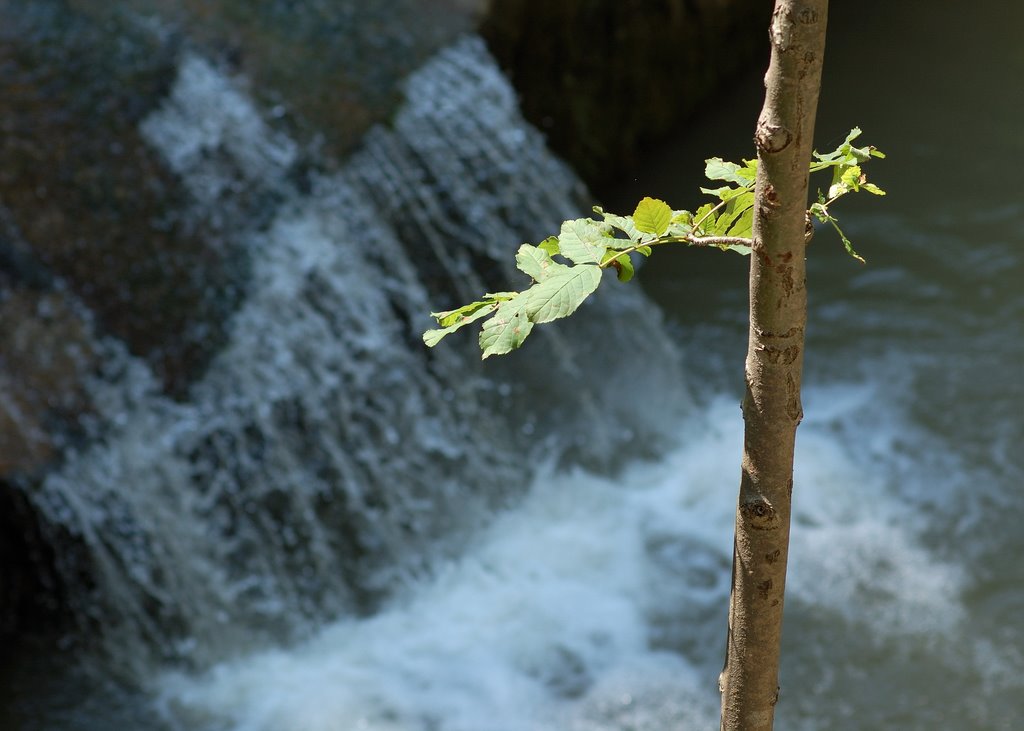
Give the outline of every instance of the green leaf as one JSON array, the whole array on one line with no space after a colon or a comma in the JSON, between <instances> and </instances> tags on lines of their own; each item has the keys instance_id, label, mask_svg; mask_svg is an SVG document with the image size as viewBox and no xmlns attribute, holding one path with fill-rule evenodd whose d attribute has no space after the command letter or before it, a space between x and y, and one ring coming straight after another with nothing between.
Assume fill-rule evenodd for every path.
<instances>
[{"instance_id":1,"label":"green leaf","mask_svg":"<svg viewBox=\"0 0 1024 731\"><path fill-rule=\"evenodd\" d=\"M538 248L545 252L550 256L554 256L560 253L558 240L558 236L549 236L537 245Z\"/></svg>"},{"instance_id":2,"label":"green leaf","mask_svg":"<svg viewBox=\"0 0 1024 731\"><path fill-rule=\"evenodd\" d=\"M455 331L492 313L496 307L500 306L498 302L477 302L450 313L443 313L433 314L434 318L440 314L446 314L450 316L443 318L439 318L439 323L446 326L440 329L432 329L424 332L422 338L424 343L429 347L433 347L445 337ZM467 314L458 314L465 310Z\"/></svg>"},{"instance_id":3,"label":"green leaf","mask_svg":"<svg viewBox=\"0 0 1024 731\"><path fill-rule=\"evenodd\" d=\"M635 223L632 217L628 216L623 216L607 213L599 206L594 206L593 211L602 216L605 223L617 229L622 232L628 237L628 241L624 241L620 239L613 239L608 242L609 247L619 249L628 248L641 240L644 236L636 227Z\"/></svg>"},{"instance_id":4,"label":"green leaf","mask_svg":"<svg viewBox=\"0 0 1024 731\"><path fill-rule=\"evenodd\" d=\"M811 154L818 160L825 163L832 163L851 156L852 141L858 137L862 133L859 127L854 127L841 144L833 152L825 154L820 154L815 151ZM815 169L815 164L812 164L812 169ZM818 168L827 167L827 165Z\"/></svg>"},{"instance_id":5,"label":"green leaf","mask_svg":"<svg viewBox=\"0 0 1024 731\"><path fill-rule=\"evenodd\" d=\"M513 292L500 292L496 293L489 293L485 295L484 299L462 306L454 310L441 312L431 313L431 316L435 318L439 324L445 327L449 326L472 314L482 308L496 303L501 300L510 299L519 293Z\"/></svg>"},{"instance_id":6,"label":"green leaf","mask_svg":"<svg viewBox=\"0 0 1024 731\"><path fill-rule=\"evenodd\" d=\"M862 148L850 147L848 156L857 162L867 162L873 155L874 148L868 146Z\"/></svg>"},{"instance_id":7,"label":"green leaf","mask_svg":"<svg viewBox=\"0 0 1024 731\"><path fill-rule=\"evenodd\" d=\"M842 171L840 179L843 184L855 191L859 190L861 179L863 174L859 165L853 165Z\"/></svg>"},{"instance_id":8,"label":"green leaf","mask_svg":"<svg viewBox=\"0 0 1024 731\"><path fill-rule=\"evenodd\" d=\"M693 215L690 211L683 210L679 211L675 211L671 222L667 232L668 235L682 238L691 234L693 230Z\"/></svg>"},{"instance_id":9,"label":"green leaf","mask_svg":"<svg viewBox=\"0 0 1024 731\"><path fill-rule=\"evenodd\" d=\"M743 211L726 233L727 236L735 237L752 238L752 229L754 210L752 206ZM746 251L740 253L749 254L750 246L743 246ZM734 245L729 248L739 251L736 247L741 245Z\"/></svg>"},{"instance_id":10,"label":"green leaf","mask_svg":"<svg viewBox=\"0 0 1024 731\"><path fill-rule=\"evenodd\" d=\"M565 265L554 262L545 250L528 244L522 244L515 258L518 268L537 282L543 282L550 274L551 270L557 267L565 268Z\"/></svg>"},{"instance_id":11,"label":"green leaf","mask_svg":"<svg viewBox=\"0 0 1024 731\"><path fill-rule=\"evenodd\" d=\"M503 302L499 305L491 318L484 322L479 337L479 344L482 351L482 360L494 355L505 354L521 346L531 331L534 323L527 316L530 289L512 299Z\"/></svg>"},{"instance_id":12,"label":"green leaf","mask_svg":"<svg viewBox=\"0 0 1024 731\"><path fill-rule=\"evenodd\" d=\"M601 224L589 218L582 218L563 222L558 239L560 253L567 258L577 264L589 263L596 264L601 261L611 241L610 231L605 224Z\"/></svg>"},{"instance_id":13,"label":"green leaf","mask_svg":"<svg viewBox=\"0 0 1024 731\"><path fill-rule=\"evenodd\" d=\"M850 192L857 192L863 189L875 195L885 195L884 191L876 185L867 182L867 178L860 165L873 157L884 158L885 155L872 146L855 147L852 142L860 136L861 130L855 126L835 151L825 154L813 152L815 160L810 165L810 173L832 168L832 180L827 192L829 203ZM818 203L827 203L819 189Z\"/></svg>"},{"instance_id":14,"label":"green leaf","mask_svg":"<svg viewBox=\"0 0 1024 731\"><path fill-rule=\"evenodd\" d=\"M701 232L705 232L714 226L717 216L715 210L715 204L707 203L698 208L694 215L694 222L693 226L696 231L698 228Z\"/></svg>"},{"instance_id":15,"label":"green leaf","mask_svg":"<svg viewBox=\"0 0 1024 731\"><path fill-rule=\"evenodd\" d=\"M639 203L634 211L633 218L637 230L659 236L667 230L673 215L672 209L662 200L645 197Z\"/></svg>"},{"instance_id":16,"label":"green leaf","mask_svg":"<svg viewBox=\"0 0 1024 731\"><path fill-rule=\"evenodd\" d=\"M526 310L531 321L535 323L542 323L569 316L597 288L601 281L602 271L598 266L585 264L558 270L543 282L534 286L523 295L527 298Z\"/></svg>"},{"instance_id":17,"label":"green leaf","mask_svg":"<svg viewBox=\"0 0 1024 731\"><path fill-rule=\"evenodd\" d=\"M717 188L710 188L702 187L698 190L705 194L714 196L724 200L732 192L738 189L731 186L724 186Z\"/></svg>"},{"instance_id":18,"label":"green leaf","mask_svg":"<svg viewBox=\"0 0 1024 731\"><path fill-rule=\"evenodd\" d=\"M751 246L743 244L730 244L723 248L739 253L746 256L750 254L752 250Z\"/></svg>"},{"instance_id":19,"label":"green leaf","mask_svg":"<svg viewBox=\"0 0 1024 731\"><path fill-rule=\"evenodd\" d=\"M693 228L692 224L672 223L669 227L668 231L666 232L668 236L681 238L685 238L693 233Z\"/></svg>"},{"instance_id":20,"label":"green leaf","mask_svg":"<svg viewBox=\"0 0 1024 731\"><path fill-rule=\"evenodd\" d=\"M713 235L726 235L733 225L746 210L751 209L754 203L754 194L751 190L734 197L729 200L724 210L718 217L712 228L704 227Z\"/></svg>"},{"instance_id":21,"label":"green leaf","mask_svg":"<svg viewBox=\"0 0 1024 731\"><path fill-rule=\"evenodd\" d=\"M627 254L616 261L614 265L616 270L617 279L622 282L629 282L633 277L635 272L633 263Z\"/></svg>"},{"instance_id":22,"label":"green leaf","mask_svg":"<svg viewBox=\"0 0 1024 731\"><path fill-rule=\"evenodd\" d=\"M882 158L886 156L871 145L859 148L853 146L853 140L860 136L861 132L860 128L854 127L843 142L833 152L825 154L814 152L813 156L817 162L812 162L810 166L811 173L836 165L855 165L866 161L873 157Z\"/></svg>"},{"instance_id":23,"label":"green leaf","mask_svg":"<svg viewBox=\"0 0 1024 731\"><path fill-rule=\"evenodd\" d=\"M835 164L833 168L833 178L828 193L829 198L833 200L852 191L856 191L859 186L859 176L860 170L859 166L844 162ZM856 170L858 175L854 176L849 175L851 170Z\"/></svg>"},{"instance_id":24,"label":"green leaf","mask_svg":"<svg viewBox=\"0 0 1024 731\"><path fill-rule=\"evenodd\" d=\"M839 226L837 221L834 217L829 216L828 220L839 235L848 254L862 263L865 263L865 259L858 254L853 248L851 243Z\"/></svg>"},{"instance_id":25,"label":"green leaf","mask_svg":"<svg viewBox=\"0 0 1024 731\"><path fill-rule=\"evenodd\" d=\"M640 241L633 241L626 239L607 239L608 247L608 251L620 251L634 248ZM657 237L647 237L651 240Z\"/></svg>"},{"instance_id":26,"label":"green leaf","mask_svg":"<svg viewBox=\"0 0 1024 731\"><path fill-rule=\"evenodd\" d=\"M853 248L851 243L839 226L837 220L828 211L827 207L821 203L815 203L810 207L810 211L820 222L829 224L833 227L840 237L848 254L862 263L866 261Z\"/></svg>"},{"instance_id":27,"label":"green leaf","mask_svg":"<svg viewBox=\"0 0 1024 731\"><path fill-rule=\"evenodd\" d=\"M634 267L628 254L624 254L618 251L609 250L600 265L604 268L611 267L615 269L618 280L624 282L630 281L634 275Z\"/></svg>"},{"instance_id":28,"label":"green leaf","mask_svg":"<svg viewBox=\"0 0 1024 731\"><path fill-rule=\"evenodd\" d=\"M742 186L746 186L749 179L740 173L741 168L738 164L724 161L720 158L715 157L706 160L705 176L710 180L721 180L736 183Z\"/></svg>"}]
</instances>

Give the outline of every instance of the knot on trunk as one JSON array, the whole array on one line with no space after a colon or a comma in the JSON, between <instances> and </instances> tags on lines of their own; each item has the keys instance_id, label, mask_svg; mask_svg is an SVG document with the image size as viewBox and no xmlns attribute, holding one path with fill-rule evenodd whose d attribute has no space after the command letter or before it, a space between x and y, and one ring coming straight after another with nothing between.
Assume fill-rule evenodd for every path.
<instances>
[{"instance_id":1,"label":"knot on trunk","mask_svg":"<svg viewBox=\"0 0 1024 731\"><path fill-rule=\"evenodd\" d=\"M772 530L778 528L778 521L775 509L767 499L762 496L757 496L741 500L739 508L742 515L749 528L755 530Z\"/></svg>"},{"instance_id":2,"label":"knot on trunk","mask_svg":"<svg viewBox=\"0 0 1024 731\"><path fill-rule=\"evenodd\" d=\"M758 123L754 139L755 144L761 152L769 154L779 153L788 147L793 138L793 134L787 127L762 120Z\"/></svg>"}]
</instances>

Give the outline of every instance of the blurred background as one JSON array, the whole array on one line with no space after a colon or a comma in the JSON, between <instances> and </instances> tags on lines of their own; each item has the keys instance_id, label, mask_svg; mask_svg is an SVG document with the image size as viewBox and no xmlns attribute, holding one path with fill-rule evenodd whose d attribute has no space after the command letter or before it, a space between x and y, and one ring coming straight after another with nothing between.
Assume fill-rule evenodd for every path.
<instances>
[{"instance_id":1,"label":"blurred background","mask_svg":"<svg viewBox=\"0 0 1024 731\"><path fill-rule=\"evenodd\" d=\"M746 337L746 258L716 251L662 251L629 286L611 282L574 318L538 330L525 349L481 365L474 336L460 333L429 352L419 340L430 313L519 282L512 253L597 203L626 214L646 194L679 208L697 205L705 157L752 157L752 130L760 107L770 4L719 0L542 3L534 0L265 0L2 0L0 14L0 729L25 730L293 731L644 731L716 728L742 424L739 408ZM1024 571L1022 567L1024 212L1020 193L1024 9L993 1L909 3L833 3L816 145L830 151L855 125L889 157L867 171L889 196L844 202L837 214L867 265L848 258L832 231L819 230L809 250L810 316L778 723L792 729L1017 729L1024 714Z\"/></svg>"}]
</instances>

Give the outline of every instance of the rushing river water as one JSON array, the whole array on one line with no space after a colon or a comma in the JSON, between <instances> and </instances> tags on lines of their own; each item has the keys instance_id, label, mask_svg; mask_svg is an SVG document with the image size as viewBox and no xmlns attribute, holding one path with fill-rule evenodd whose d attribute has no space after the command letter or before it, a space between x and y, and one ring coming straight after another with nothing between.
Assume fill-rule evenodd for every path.
<instances>
[{"instance_id":1,"label":"rushing river water","mask_svg":"<svg viewBox=\"0 0 1024 731\"><path fill-rule=\"evenodd\" d=\"M1024 718L1024 534L1018 528L1024 504L1024 392L1020 366L1024 352L1024 205L1016 184L1024 113L1014 80L1024 76L1024 54L1012 31L1024 27L1024 9L979 1L966 19L950 4L835 8L817 137L829 149L854 123L890 157L868 170L890 195L843 204L837 212L867 265L850 260L829 231L820 230L809 251L810 323L806 361L805 420L798 435L793 542L778 723L785 729L1017 729ZM683 252L662 254L638 274L647 293L665 311L688 378L674 387L659 381L666 402L696 404L657 429L673 434L660 459L634 462L615 475L553 465L541 469L524 497L498 512L431 570L403 577L371 612L347 612L284 645L231 652L196 672L152 670L141 694L106 693L98 678L49 686L52 665L26 657L20 698L7 701L11 729L181 729L185 731L654 731L717 728L717 674L721 665L742 422L738 408L745 343L745 260L731 253ZM628 208L640 194L657 194L679 206L693 199L705 155L743 156L760 103L758 78L733 90L676 144L662 149L635 182L604 194L609 207ZM287 242L277 273L298 259L307 273L332 260L322 231L309 224L303 209L285 216L274 235ZM434 440L439 421L402 432L402 439ZM652 387L626 372L622 387ZM670 360L673 350L658 347L648 357ZM280 144L263 151L271 158L288 154ZM182 423L176 414L147 416ZM265 319L251 324L255 340Z\"/></svg>"},{"instance_id":2,"label":"rushing river water","mask_svg":"<svg viewBox=\"0 0 1024 731\"><path fill-rule=\"evenodd\" d=\"M799 432L791 596L787 605L779 721L782 728L1018 729L1024 718L1024 571L1024 538L1019 528L1024 478L1024 200L1017 190L1016 162L1024 151L1024 105L1012 82L1024 72L1024 50L1001 28L1024 28L1024 9L981 1L966 14L951 3L835 5L817 131L818 149L832 149L853 124L890 157L869 165L869 174L890 192L887 198L853 201L838 214L867 265L849 259L831 230L819 230L808 252L810 316L805 373L805 421ZM675 321L690 377L737 402L740 394L746 311L745 262L707 252L682 252L642 273L646 290ZM671 201L691 199L704 157L716 153L739 158L760 104L760 78L751 78L680 141L651 160L649 173L614 194L623 203L654 190Z\"/></svg>"}]
</instances>

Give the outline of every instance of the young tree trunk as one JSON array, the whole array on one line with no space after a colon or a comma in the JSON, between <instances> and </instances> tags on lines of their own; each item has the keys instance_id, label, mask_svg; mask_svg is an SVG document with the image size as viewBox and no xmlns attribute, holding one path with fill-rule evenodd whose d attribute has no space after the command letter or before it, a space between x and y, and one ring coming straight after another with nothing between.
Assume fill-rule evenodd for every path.
<instances>
[{"instance_id":1,"label":"young tree trunk","mask_svg":"<svg viewBox=\"0 0 1024 731\"><path fill-rule=\"evenodd\" d=\"M808 173L825 41L828 0L777 0L770 27L771 61L765 80L766 96L754 136L759 158L750 275L750 324L743 409L745 428L741 483L737 507L726 663L720 679L723 731L770 731L778 694L778 667L788 549L795 431L802 417L800 393L806 312L805 261Z\"/></svg>"}]
</instances>

